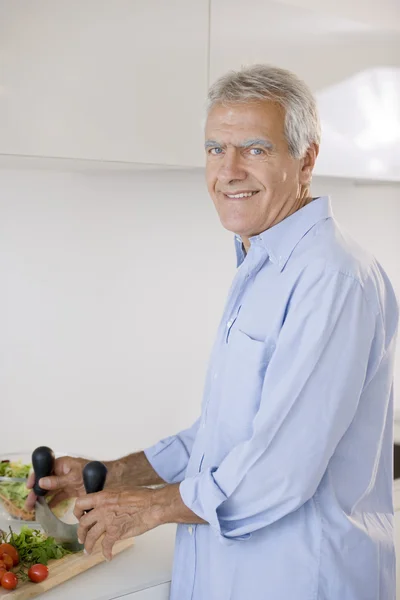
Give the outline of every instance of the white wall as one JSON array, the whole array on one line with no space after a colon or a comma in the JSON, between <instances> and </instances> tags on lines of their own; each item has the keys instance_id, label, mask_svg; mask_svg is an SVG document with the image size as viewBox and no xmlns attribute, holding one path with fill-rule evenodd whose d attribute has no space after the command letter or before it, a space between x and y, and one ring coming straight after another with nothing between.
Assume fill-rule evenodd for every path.
<instances>
[{"instance_id":1,"label":"white wall","mask_svg":"<svg viewBox=\"0 0 400 600\"><path fill-rule=\"evenodd\" d=\"M201 172L60 172L0 169L0 395L2 403L1 451L28 450L45 443L59 450L106 458L136 450L192 422L197 417L208 355L235 266L231 235L222 229L207 194ZM396 233L400 222L399 186L355 187L348 183L316 180L315 194L332 192L337 216L357 238L377 254L400 293L400 271L396 256L400 256L400 236Z\"/></svg>"}]
</instances>

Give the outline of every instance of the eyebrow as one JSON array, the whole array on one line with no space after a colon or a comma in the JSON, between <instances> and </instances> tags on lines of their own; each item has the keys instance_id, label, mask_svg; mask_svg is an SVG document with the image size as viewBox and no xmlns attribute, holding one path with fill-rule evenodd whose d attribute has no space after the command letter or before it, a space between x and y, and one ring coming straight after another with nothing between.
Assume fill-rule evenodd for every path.
<instances>
[{"instance_id":1,"label":"eyebrow","mask_svg":"<svg viewBox=\"0 0 400 600\"><path fill-rule=\"evenodd\" d=\"M269 150L273 148L273 144L269 141L263 138L252 138L243 141L239 143L237 147L246 149L255 146L261 146ZM205 144L205 148L223 147L226 145L220 143L215 140L206 140Z\"/></svg>"},{"instance_id":2,"label":"eyebrow","mask_svg":"<svg viewBox=\"0 0 400 600\"><path fill-rule=\"evenodd\" d=\"M243 141L240 145L239 143L239 147L244 148L248 148L254 146L261 146L267 149L271 149L273 148L273 144L269 141L265 139L261 138L252 138L254 139L250 139Z\"/></svg>"}]
</instances>

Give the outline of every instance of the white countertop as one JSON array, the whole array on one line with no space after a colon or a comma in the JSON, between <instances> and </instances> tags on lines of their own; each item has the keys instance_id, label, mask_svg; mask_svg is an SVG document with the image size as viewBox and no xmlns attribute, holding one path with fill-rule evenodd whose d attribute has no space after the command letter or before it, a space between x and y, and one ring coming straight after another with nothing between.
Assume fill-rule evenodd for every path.
<instances>
[{"instance_id":1,"label":"white countertop","mask_svg":"<svg viewBox=\"0 0 400 600\"><path fill-rule=\"evenodd\" d=\"M139 594L134 598L168 598L169 583L171 579L173 557L176 529L176 525L163 525L135 539L134 545L113 558L111 562L104 562L65 582L51 590L37 597L38 600L114 600L138 592L164 584L163 588L164 592L160 595ZM6 529L10 522L0 523L0 527Z\"/></svg>"},{"instance_id":2,"label":"white countertop","mask_svg":"<svg viewBox=\"0 0 400 600\"><path fill-rule=\"evenodd\" d=\"M112 600L128 594L156 586L170 581L171 577L176 525L163 525L137 538L133 546L115 557L111 562L104 562L73 578L40 596L40 600Z\"/></svg>"}]
</instances>

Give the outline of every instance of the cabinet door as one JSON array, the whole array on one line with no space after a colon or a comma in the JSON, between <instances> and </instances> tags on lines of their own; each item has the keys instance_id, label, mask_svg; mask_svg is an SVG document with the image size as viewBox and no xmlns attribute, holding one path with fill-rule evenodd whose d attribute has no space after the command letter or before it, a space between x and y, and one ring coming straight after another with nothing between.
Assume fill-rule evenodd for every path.
<instances>
[{"instance_id":1,"label":"cabinet door","mask_svg":"<svg viewBox=\"0 0 400 600\"><path fill-rule=\"evenodd\" d=\"M203 140L201 125L207 82L208 0L114 0L107 2L95 0L1 0L0 8L0 154L39 156L187 166L203 164Z\"/></svg>"},{"instance_id":2,"label":"cabinet door","mask_svg":"<svg viewBox=\"0 0 400 600\"><path fill-rule=\"evenodd\" d=\"M314 9L319 10L329 15L334 15L357 20L361 20L366 23L392 28L396 27L400 29L400 5L394 0L372 0L367 3L363 0L352 0L352 3L347 0L324 0L324 3L319 0L276 0L282 3L295 6L304 9Z\"/></svg>"},{"instance_id":3,"label":"cabinet door","mask_svg":"<svg viewBox=\"0 0 400 600\"><path fill-rule=\"evenodd\" d=\"M127 600L169 600L170 592L170 583L164 583L166 584L159 585L127 595L125 595L120 599Z\"/></svg>"},{"instance_id":4,"label":"cabinet door","mask_svg":"<svg viewBox=\"0 0 400 600\"><path fill-rule=\"evenodd\" d=\"M248 0L244 3L240 0L212 0L211 6L210 69L211 81L228 70L239 68L243 65L261 62L275 65L292 70L306 81L316 92L364 70L383 65L387 67L400 65L398 33L375 30L361 22L323 13L322 8L318 11L271 0ZM235 14L235 20L225 18L228 10Z\"/></svg>"},{"instance_id":5,"label":"cabinet door","mask_svg":"<svg viewBox=\"0 0 400 600\"><path fill-rule=\"evenodd\" d=\"M400 180L400 159L399 134L400 112L400 38L397 32L382 31L364 23L328 14L320 1L318 11L268 0L211 0L210 82L229 70L256 63L266 63L289 69L305 80L316 95L321 115L322 135L321 151L316 164L315 175ZM235 19L226 19L227 14L235 15Z\"/></svg>"}]
</instances>

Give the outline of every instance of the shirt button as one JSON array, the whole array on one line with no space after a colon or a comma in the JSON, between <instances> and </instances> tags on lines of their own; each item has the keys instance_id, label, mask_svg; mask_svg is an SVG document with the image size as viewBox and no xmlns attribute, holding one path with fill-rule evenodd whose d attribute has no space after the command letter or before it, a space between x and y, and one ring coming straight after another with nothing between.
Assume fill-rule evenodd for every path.
<instances>
[{"instance_id":1,"label":"shirt button","mask_svg":"<svg viewBox=\"0 0 400 600\"><path fill-rule=\"evenodd\" d=\"M192 526L188 526L188 531L191 536L193 533L193 528Z\"/></svg>"},{"instance_id":2,"label":"shirt button","mask_svg":"<svg viewBox=\"0 0 400 600\"><path fill-rule=\"evenodd\" d=\"M230 319L227 323L227 328L230 328L232 325L233 323Z\"/></svg>"}]
</instances>

